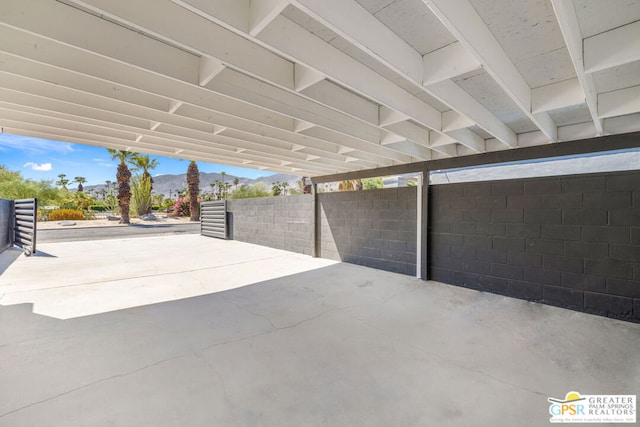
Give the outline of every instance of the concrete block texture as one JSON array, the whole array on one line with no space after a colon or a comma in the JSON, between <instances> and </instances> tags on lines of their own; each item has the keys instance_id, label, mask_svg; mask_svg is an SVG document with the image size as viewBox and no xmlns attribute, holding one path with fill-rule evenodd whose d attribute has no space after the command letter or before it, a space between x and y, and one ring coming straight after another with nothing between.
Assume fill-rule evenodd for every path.
<instances>
[{"instance_id":1,"label":"concrete block texture","mask_svg":"<svg viewBox=\"0 0 640 427\"><path fill-rule=\"evenodd\" d=\"M542 178L530 179L526 180L524 184L524 188L525 194L542 194L549 195L554 194L561 193L562 189L562 182L560 177L554 177L550 178Z\"/></svg>"},{"instance_id":2,"label":"concrete block texture","mask_svg":"<svg viewBox=\"0 0 640 427\"><path fill-rule=\"evenodd\" d=\"M470 183L434 185L430 188L429 199L428 267L429 277L448 283L627 320L640 321L640 264L640 171L618 172Z\"/></svg>"},{"instance_id":3,"label":"concrete block texture","mask_svg":"<svg viewBox=\"0 0 640 427\"><path fill-rule=\"evenodd\" d=\"M416 267L416 251L417 193L415 187L330 193L318 194L319 209L322 220L320 224L320 257L338 257L342 261L404 274L415 275ZM462 246L462 238L455 242Z\"/></svg>"},{"instance_id":4,"label":"concrete block texture","mask_svg":"<svg viewBox=\"0 0 640 427\"><path fill-rule=\"evenodd\" d=\"M285 196L229 200L227 206L230 238L241 241L304 254L313 254L313 229L314 225L313 200L312 195L298 195L296 196Z\"/></svg>"},{"instance_id":5,"label":"concrete block texture","mask_svg":"<svg viewBox=\"0 0 640 427\"><path fill-rule=\"evenodd\" d=\"M607 191L612 193L622 191L638 191L640 180L640 171L629 171L631 172L619 173L611 173L606 175L606 179Z\"/></svg>"},{"instance_id":6,"label":"concrete block texture","mask_svg":"<svg viewBox=\"0 0 640 427\"><path fill-rule=\"evenodd\" d=\"M585 292L584 299L585 308L595 311L596 313L606 315L610 317L632 318L633 314L633 301L631 298L627 298L614 295L608 295L599 293Z\"/></svg>"},{"instance_id":7,"label":"concrete block texture","mask_svg":"<svg viewBox=\"0 0 640 427\"><path fill-rule=\"evenodd\" d=\"M578 290L548 285L543 285L543 302L552 305L565 306L563 307L578 309L584 307L584 292Z\"/></svg>"}]
</instances>

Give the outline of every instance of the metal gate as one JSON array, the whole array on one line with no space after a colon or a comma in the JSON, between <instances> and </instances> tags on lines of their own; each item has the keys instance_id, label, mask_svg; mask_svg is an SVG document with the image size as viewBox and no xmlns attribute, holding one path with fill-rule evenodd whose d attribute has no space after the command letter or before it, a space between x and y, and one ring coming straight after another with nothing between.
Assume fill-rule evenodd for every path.
<instances>
[{"instance_id":1,"label":"metal gate","mask_svg":"<svg viewBox=\"0 0 640 427\"><path fill-rule=\"evenodd\" d=\"M0 253L11 247L13 244L13 230L14 220L13 218L14 214L13 201L6 199L0 199Z\"/></svg>"},{"instance_id":2,"label":"metal gate","mask_svg":"<svg viewBox=\"0 0 640 427\"><path fill-rule=\"evenodd\" d=\"M24 254L28 256L36 252L36 235L37 213L37 199L23 199L14 201L14 244L24 250Z\"/></svg>"},{"instance_id":3,"label":"metal gate","mask_svg":"<svg viewBox=\"0 0 640 427\"><path fill-rule=\"evenodd\" d=\"M227 217L226 200L220 200L222 201L201 202L201 235L223 239L227 239Z\"/></svg>"}]
</instances>

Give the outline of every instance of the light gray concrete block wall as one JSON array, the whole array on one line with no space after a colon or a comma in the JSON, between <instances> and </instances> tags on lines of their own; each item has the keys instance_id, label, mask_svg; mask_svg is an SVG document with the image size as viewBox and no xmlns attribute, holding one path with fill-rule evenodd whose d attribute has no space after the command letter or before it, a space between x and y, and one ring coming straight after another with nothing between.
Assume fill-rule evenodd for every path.
<instances>
[{"instance_id":1,"label":"light gray concrete block wall","mask_svg":"<svg viewBox=\"0 0 640 427\"><path fill-rule=\"evenodd\" d=\"M416 263L416 187L411 187L386 189L328 193L322 193L318 195L320 214L319 256L394 272L415 276Z\"/></svg>"},{"instance_id":2,"label":"light gray concrete block wall","mask_svg":"<svg viewBox=\"0 0 640 427\"><path fill-rule=\"evenodd\" d=\"M2 252L12 245L12 238L13 216L13 201L4 199L0 199L0 253Z\"/></svg>"},{"instance_id":3,"label":"light gray concrete block wall","mask_svg":"<svg viewBox=\"0 0 640 427\"><path fill-rule=\"evenodd\" d=\"M320 221L318 256L404 274L415 275L416 263L416 189L411 187L388 189L346 192L322 193L318 195L319 217ZM274 197L251 199L229 200L227 205L228 215L229 238L236 240L312 255L314 243L314 216L312 195Z\"/></svg>"},{"instance_id":4,"label":"light gray concrete block wall","mask_svg":"<svg viewBox=\"0 0 640 427\"><path fill-rule=\"evenodd\" d=\"M314 216L312 195L296 195L294 196L285 196L229 200L227 204L229 234L229 238L236 240L309 255L313 253Z\"/></svg>"}]
</instances>

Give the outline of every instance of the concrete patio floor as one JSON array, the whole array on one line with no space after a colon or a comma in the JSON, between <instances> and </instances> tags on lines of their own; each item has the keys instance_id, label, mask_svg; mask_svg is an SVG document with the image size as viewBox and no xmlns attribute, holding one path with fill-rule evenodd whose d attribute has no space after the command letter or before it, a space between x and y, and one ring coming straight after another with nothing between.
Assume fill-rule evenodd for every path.
<instances>
[{"instance_id":1,"label":"concrete patio floor","mask_svg":"<svg viewBox=\"0 0 640 427\"><path fill-rule=\"evenodd\" d=\"M466 426L549 425L548 397L562 397L571 390L586 394L640 394L640 325L569 311L352 265L329 261L233 241L222 241L193 234L112 240L41 244L39 256L28 258L5 252L0 258L0 426L142 426L316 426Z\"/></svg>"}]
</instances>

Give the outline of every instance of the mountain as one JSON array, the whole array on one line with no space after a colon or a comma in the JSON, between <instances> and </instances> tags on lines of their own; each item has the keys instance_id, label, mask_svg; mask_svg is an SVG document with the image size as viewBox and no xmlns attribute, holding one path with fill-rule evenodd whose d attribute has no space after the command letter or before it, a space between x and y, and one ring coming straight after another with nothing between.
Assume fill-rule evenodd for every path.
<instances>
[{"instance_id":1,"label":"mountain","mask_svg":"<svg viewBox=\"0 0 640 427\"><path fill-rule=\"evenodd\" d=\"M166 174L153 176L153 194L162 194L167 198L171 192L171 197L176 198L176 192L180 192L187 188L186 173L177 175ZM239 180L239 185L252 185L259 182L264 183L269 190L274 182L288 182L290 188L297 188L297 182L302 178L296 175L280 174L261 177L254 179L243 177L237 177ZM200 186L201 192L206 193L211 192L210 184L214 184L218 180L223 182L223 176L218 173L206 173L200 172ZM92 190L97 193L107 185L92 185L83 187L85 192ZM228 174L224 176L224 181L233 184L234 176ZM111 188L114 188L115 184L111 184Z\"/></svg>"}]
</instances>

